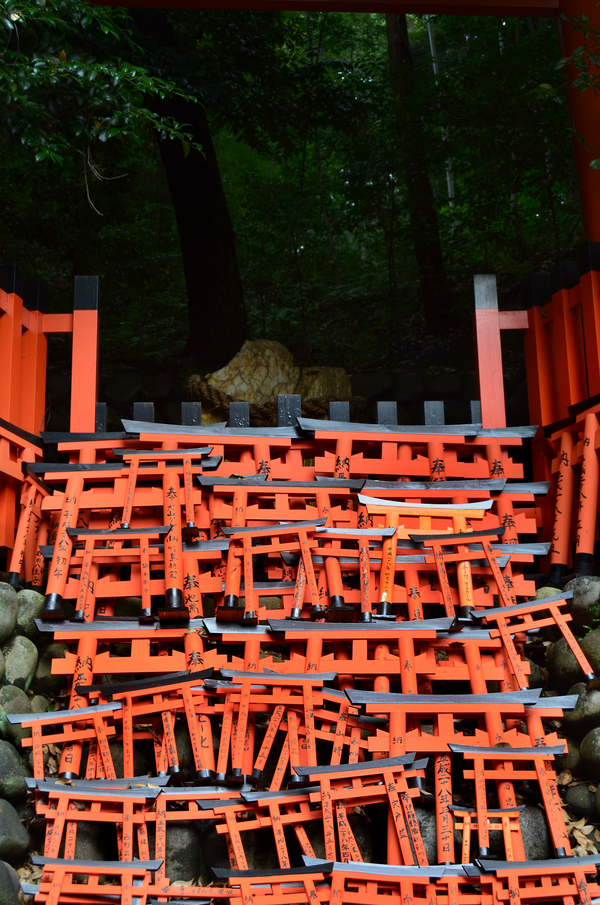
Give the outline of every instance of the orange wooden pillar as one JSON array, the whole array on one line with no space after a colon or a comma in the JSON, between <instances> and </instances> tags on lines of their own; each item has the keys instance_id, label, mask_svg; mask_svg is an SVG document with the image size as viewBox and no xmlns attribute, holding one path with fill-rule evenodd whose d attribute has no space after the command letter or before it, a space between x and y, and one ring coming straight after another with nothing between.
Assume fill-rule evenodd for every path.
<instances>
[{"instance_id":1,"label":"orange wooden pillar","mask_svg":"<svg viewBox=\"0 0 600 905\"><path fill-rule=\"evenodd\" d=\"M594 90L589 89L579 93L576 88L569 87L577 76L572 67L566 67L565 72L570 123L575 135L573 143L581 203L582 217L586 239L596 242L600 241L600 170L590 169L590 164L597 155L600 148L600 97ZM600 9L594 0L560 0L560 12L568 19L587 16L591 28L600 29ZM570 55L576 49L585 44L589 46L594 42L585 41L582 32L574 32L569 23L559 19L559 32L561 40L561 49L564 55ZM597 66L591 65L590 70L593 75L598 76L599 70ZM583 145L576 136L581 135L583 139Z\"/></svg>"},{"instance_id":2,"label":"orange wooden pillar","mask_svg":"<svg viewBox=\"0 0 600 905\"><path fill-rule=\"evenodd\" d=\"M19 427L36 435L44 429L46 384L47 348L47 340L44 330L44 320L48 306L48 284L38 276L24 280L23 310L22 314L23 330L21 342L20 387L19 410L16 423Z\"/></svg>"},{"instance_id":3,"label":"orange wooden pillar","mask_svg":"<svg viewBox=\"0 0 600 905\"><path fill-rule=\"evenodd\" d=\"M0 383L0 418L17 425L19 412L21 383L21 345L23 301L23 274L16 265L5 265L0 268L0 358L2 365Z\"/></svg>"},{"instance_id":4,"label":"orange wooden pillar","mask_svg":"<svg viewBox=\"0 0 600 905\"><path fill-rule=\"evenodd\" d=\"M72 432L94 433L95 429L95 406L97 399L98 375L98 276L76 276L74 294L71 393L70 428Z\"/></svg>"},{"instance_id":5,"label":"orange wooden pillar","mask_svg":"<svg viewBox=\"0 0 600 905\"><path fill-rule=\"evenodd\" d=\"M587 374L587 395L591 397L600 393L600 242L586 242L578 247L578 268L580 277L581 308L583 335L585 347L585 362Z\"/></svg>"},{"instance_id":6,"label":"orange wooden pillar","mask_svg":"<svg viewBox=\"0 0 600 905\"><path fill-rule=\"evenodd\" d=\"M496 282L496 277L492 274L476 274L474 278L474 332L481 407L482 424L484 429L506 427L506 417L502 361L501 330L526 330L528 326L527 313L522 311L499 311Z\"/></svg>"}]
</instances>

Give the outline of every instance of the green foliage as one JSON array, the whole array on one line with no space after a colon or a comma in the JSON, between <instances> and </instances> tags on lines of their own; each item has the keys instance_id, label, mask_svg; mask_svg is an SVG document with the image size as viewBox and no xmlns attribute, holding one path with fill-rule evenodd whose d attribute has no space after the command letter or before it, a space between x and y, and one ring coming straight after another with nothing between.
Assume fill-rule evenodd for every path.
<instances>
[{"instance_id":1,"label":"green foliage","mask_svg":"<svg viewBox=\"0 0 600 905\"><path fill-rule=\"evenodd\" d=\"M81 0L4 0L0 36L5 49L0 57L0 91L4 102L0 109L0 121L5 136L10 135L34 152L36 161L48 160L62 164L68 154L77 148L89 161L88 150L92 142L103 142L119 137L144 142L150 127L177 139L189 139L186 129L168 117L158 117L151 107L151 99L171 93L184 94L173 83L150 75L145 67L129 63L122 57L123 49L131 51L134 45L128 33L128 18L122 10L91 6Z\"/></svg>"},{"instance_id":2,"label":"green foliage","mask_svg":"<svg viewBox=\"0 0 600 905\"><path fill-rule=\"evenodd\" d=\"M68 308L72 273L97 272L102 279L103 363L136 357L178 355L186 339L185 291L174 220L148 126L156 126L188 142L184 128L158 118L152 104L169 90L203 102L209 115L234 228L252 335L280 339L303 361L356 367L372 365L388 355L399 364L405 351L406 319L419 309L418 279L405 185L405 161L414 151L402 118L417 117L424 139L418 151L433 185L445 259L460 310L470 313L471 273L494 270L518 276L552 261L578 240L579 213L556 29L552 20L433 17L440 74L434 77L426 17L408 18L415 69L414 93L401 108L391 92L384 16L380 14L133 10L129 19L120 12L71 0L5 2L6 53L0 59L0 81L7 100L0 113L5 144L0 146L0 201L14 216L0 224L4 255L47 277L55 289L55 308ZM92 200L104 217L100 221L81 190L82 174L96 182ZM35 167L14 155L15 139L40 155ZM451 163L456 195L447 196L447 161ZM127 171L127 177L110 183L105 176Z\"/></svg>"}]
</instances>

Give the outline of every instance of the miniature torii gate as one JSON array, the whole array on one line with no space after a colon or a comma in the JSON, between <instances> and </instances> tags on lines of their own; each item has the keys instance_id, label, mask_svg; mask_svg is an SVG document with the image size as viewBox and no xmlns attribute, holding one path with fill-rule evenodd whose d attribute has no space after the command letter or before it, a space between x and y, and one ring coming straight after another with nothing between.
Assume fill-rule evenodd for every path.
<instances>
[{"instance_id":1,"label":"miniature torii gate","mask_svg":"<svg viewBox=\"0 0 600 905\"><path fill-rule=\"evenodd\" d=\"M469 0L361 0L219 0L218 8L235 9L369 12L477 16L486 15L502 17L563 17L587 16L591 26L600 30L600 9L594 0ZM600 171L589 168L594 155L589 150L600 151L600 98L591 89L578 94L576 90L568 89L568 102L571 127L584 138L584 145L575 137L574 149L586 240L600 241ZM214 0L92 0L95 4L131 7L188 8L207 9L216 7ZM574 33L568 24L559 20L559 29L562 53L567 56L584 43L581 33ZM568 83L573 81L574 73L566 71Z\"/></svg>"}]
</instances>

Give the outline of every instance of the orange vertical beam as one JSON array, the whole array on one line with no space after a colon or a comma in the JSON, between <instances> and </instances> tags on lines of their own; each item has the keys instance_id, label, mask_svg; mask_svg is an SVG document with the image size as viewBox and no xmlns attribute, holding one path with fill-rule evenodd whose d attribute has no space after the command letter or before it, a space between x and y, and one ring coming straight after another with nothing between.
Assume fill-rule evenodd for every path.
<instances>
[{"instance_id":1,"label":"orange vertical beam","mask_svg":"<svg viewBox=\"0 0 600 905\"><path fill-rule=\"evenodd\" d=\"M71 432L86 432L93 433L95 429L95 406L97 399L98 369L98 276L76 276L75 281L73 323L72 366L70 428Z\"/></svg>"},{"instance_id":2,"label":"orange vertical beam","mask_svg":"<svg viewBox=\"0 0 600 905\"><path fill-rule=\"evenodd\" d=\"M496 281L495 275L477 274L474 278L474 292L475 304L474 321L477 363L483 428L506 427L506 422L500 330Z\"/></svg>"},{"instance_id":3,"label":"orange vertical beam","mask_svg":"<svg viewBox=\"0 0 600 905\"><path fill-rule=\"evenodd\" d=\"M587 372L588 396L594 396L600 393L600 248L600 242L588 242L579 246L578 253L578 267L580 275L581 310Z\"/></svg>"},{"instance_id":4,"label":"orange vertical beam","mask_svg":"<svg viewBox=\"0 0 600 905\"><path fill-rule=\"evenodd\" d=\"M23 275L20 269L15 265L0 266L0 359L2 363L0 382L0 417L18 426L21 367L20 363L21 355Z\"/></svg>"},{"instance_id":5,"label":"orange vertical beam","mask_svg":"<svg viewBox=\"0 0 600 905\"><path fill-rule=\"evenodd\" d=\"M47 341L43 328L44 315L47 311L48 297L48 284L39 277L25 279L23 304L26 310L26 325L22 335L21 345L19 413L17 423L19 427L36 435L44 428L44 421L46 385Z\"/></svg>"},{"instance_id":6,"label":"orange vertical beam","mask_svg":"<svg viewBox=\"0 0 600 905\"><path fill-rule=\"evenodd\" d=\"M579 273L574 262L564 261L551 268L552 291L552 309L553 321L551 330L552 344L552 360L554 372L558 377L554 386L554 393L558 407L555 413L557 419L568 417L568 406L588 398L585 364L585 355L582 331L579 284Z\"/></svg>"},{"instance_id":7,"label":"orange vertical beam","mask_svg":"<svg viewBox=\"0 0 600 905\"><path fill-rule=\"evenodd\" d=\"M593 88L580 92L570 86L578 73L571 67L565 67L570 125L574 133L573 144L580 196L583 222L586 239L596 242L600 241L600 171L589 167L600 149L600 97ZM595 0L560 0L560 12L568 19L587 16L590 26L595 29L600 29L600 11ZM582 32L574 32L569 23L562 18L558 19L562 53L567 56L583 45L588 45L593 52L597 52L593 45L593 39L585 41ZM598 68L588 60L590 72L594 78L598 76Z\"/></svg>"}]
</instances>

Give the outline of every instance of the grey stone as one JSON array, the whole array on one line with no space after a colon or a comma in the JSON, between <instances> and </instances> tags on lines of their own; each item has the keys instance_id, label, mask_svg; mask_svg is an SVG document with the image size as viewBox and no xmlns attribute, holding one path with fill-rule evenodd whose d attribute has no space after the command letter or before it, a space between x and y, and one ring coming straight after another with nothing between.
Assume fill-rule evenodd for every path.
<instances>
[{"instance_id":1,"label":"grey stone","mask_svg":"<svg viewBox=\"0 0 600 905\"><path fill-rule=\"evenodd\" d=\"M138 618L140 616L142 607L142 601L140 597L117 597L115 600L115 608L114 612L115 616L125 616L134 618Z\"/></svg>"},{"instance_id":2,"label":"grey stone","mask_svg":"<svg viewBox=\"0 0 600 905\"><path fill-rule=\"evenodd\" d=\"M30 698L30 701L33 714L34 713L43 713L47 712L49 707L50 703L49 699L43 695L37 694Z\"/></svg>"},{"instance_id":3,"label":"grey stone","mask_svg":"<svg viewBox=\"0 0 600 905\"><path fill-rule=\"evenodd\" d=\"M165 849L165 868L167 876L182 881L187 885L191 885L192 881L197 878L207 879L209 874L202 845L203 840L200 828L202 822L184 821L180 822L168 821L167 826ZM213 827L212 832L217 835Z\"/></svg>"},{"instance_id":4,"label":"grey stone","mask_svg":"<svg viewBox=\"0 0 600 905\"><path fill-rule=\"evenodd\" d=\"M12 864L18 863L28 850L30 843L29 835L19 818L14 806L6 800L0 798L0 859Z\"/></svg>"},{"instance_id":5,"label":"grey stone","mask_svg":"<svg viewBox=\"0 0 600 905\"><path fill-rule=\"evenodd\" d=\"M18 725L11 725L6 718L5 713L32 713L30 701L24 691L16 686L9 686L0 687L0 731L3 737L17 747L20 747L22 739L31 735L31 729L25 729Z\"/></svg>"},{"instance_id":6,"label":"grey stone","mask_svg":"<svg viewBox=\"0 0 600 905\"><path fill-rule=\"evenodd\" d=\"M43 608L45 599L43 595L31 589L26 589L19 592L17 596L18 602L18 612L16 625L16 629L17 634L25 636L33 641L37 640L39 634L34 620L38 618Z\"/></svg>"},{"instance_id":7,"label":"grey stone","mask_svg":"<svg viewBox=\"0 0 600 905\"><path fill-rule=\"evenodd\" d=\"M18 874L14 868L8 863L4 861L0 861L0 905L21 905L21 900L19 896L20 890L20 879Z\"/></svg>"},{"instance_id":8,"label":"grey stone","mask_svg":"<svg viewBox=\"0 0 600 905\"><path fill-rule=\"evenodd\" d=\"M570 735L581 739L586 733L600 725L600 690L594 690L588 691L585 687L579 694L576 704L573 710L564 712L563 721L564 731Z\"/></svg>"},{"instance_id":9,"label":"grey stone","mask_svg":"<svg viewBox=\"0 0 600 905\"><path fill-rule=\"evenodd\" d=\"M425 851L430 864L438 863L437 850L436 825L436 817L435 810L423 807L418 805L414 805L415 814L418 822ZM455 862L454 851L447 858L442 856L441 861L447 860Z\"/></svg>"},{"instance_id":10,"label":"grey stone","mask_svg":"<svg viewBox=\"0 0 600 905\"><path fill-rule=\"evenodd\" d=\"M579 776L580 764L580 751L579 744L573 739L568 737L563 740L567 743L568 750L565 754L556 756L554 764L557 774L565 770L569 770L575 776Z\"/></svg>"},{"instance_id":11,"label":"grey stone","mask_svg":"<svg viewBox=\"0 0 600 905\"><path fill-rule=\"evenodd\" d=\"M75 860L103 860L107 853L105 847L108 839L110 835L109 830L109 825L101 823L93 823L85 821L77 821L77 830L75 850Z\"/></svg>"},{"instance_id":12,"label":"grey stone","mask_svg":"<svg viewBox=\"0 0 600 905\"><path fill-rule=\"evenodd\" d=\"M530 674L528 678L528 683L530 688L543 688L548 680L548 671L533 661L526 659L530 666Z\"/></svg>"},{"instance_id":13,"label":"grey stone","mask_svg":"<svg viewBox=\"0 0 600 905\"><path fill-rule=\"evenodd\" d=\"M581 768L583 775L595 782L600 781L600 726L586 734L582 741L580 746Z\"/></svg>"},{"instance_id":14,"label":"grey stone","mask_svg":"<svg viewBox=\"0 0 600 905\"><path fill-rule=\"evenodd\" d=\"M551 686L560 693L565 693L568 688L576 682L583 678L582 671L578 663L564 638L560 638L547 649L547 664L550 675Z\"/></svg>"},{"instance_id":15,"label":"grey stone","mask_svg":"<svg viewBox=\"0 0 600 905\"><path fill-rule=\"evenodd\" d=\"M23 797L27 794L27 787L25 781L25 777L29 775L18 752L12 744L6 741L0 741L0 797L12 801L16 800Z\"/></svg>"},{"instance_id":16,"label":"grey stone","mask_svg":"<svg viewBox=\"0 0 600 905\"><path fill-rule=\"evenodd\" d=\"M142 748L136 745L134 749L134 775L138 776L145 775L151 772L150 762ZM123 769L124 765L123 756L123 747L121 743L113 741L109 743L112 758L115 771L117 777L124 777Z\"/></svg>"},{"instance_id":17,"label":"grey stone","mask_svg":"<svg viewBox=\"0 0 600 905\"><path fill-rule=\"evenodd\" d=\"M553 851L545 813L538 807L526 806L520 814L520 822L525 851L526 860L531 861L548 859L552 857Z\"/></svg>"},{"instance_id":18,"label":"grey stone","mask_svg":"<svg viewBox=\"0 0 600 905\"><path fill-rule=\"evenodd\" d=\"M14 632L17 621L18 607L18 598L17 593L12 586L4 582L0 582L0 642L4 641Z\"/></svg>"},{"instance_id":19,"label":"grey stone","mask_svg":"<svg viewBox=\"0 0 600 905\"><path fill-rule=\"evenodd\" d=\"M596 802L595 793L590 791L588 782L581 782L566 788L563 794L563 800L569 807L573 814L577 817L596 817Z\"/></svg>"},{"instance_id":20,"label":"grey stone","mask_svg":"<svg viewBox=\"0 0 600 905\"><path fill-rule=\"evenodd\" d=\"M5 677L7 682L25 690L29 687L38 663L38 653L36 645L29 639L23 636L17 635L10 642L5 651Z\"/></svg>"},{"instance_id":21,"label":"grey stone","mask_svg":"<svg viewBox=\"0 0 600 905\"><path fill-rule=\"evenodd\" d=\"M544 586L537 589L536 592L535 599L542 599L546 597L551 597L556 596L561 593L561 589L556 588L549 586Z\"/></svg>"},{"instance_id":22,"label":"grey stone","mask_svg":"<svg viewBox=\"0 0 600 905\"><path fill-rule=\"evenodd\" d=\"M394 375L393 380L393 390L396 401L402 404L407 404L414 401L420 397L423 391L423 381L421 375L410 372L408 373L399 373Z\"/></svg>"},{"instance_id":23,"label":"grey stone","mask_svg":"<svg viewBox=\"0 0 600 905\"><path fill-rule=\"evenodd\" d=\"M600 627L589 632L581 639L580 644L582 650L588 659L594 671L598 673L600 669Z\"/></svg>"},{"instance_id":24,"label":"grey stone","mask_svg":"<svg viewBox=\"0 0 600 905\"><path fill-rule=\"evenodd\" d=\"M58 694L67 687L69 676L65 675L52 674L52 661L60 658L64 658L65 654L68 649L67 645L58 643L52 643L45 650L40 658L31 683L31 689L36 694Z\"/></svg>"},{"instance_id":25,"label":"grey stone","mask_svg":"<svg viewBox=\"0 0 600 905\"><path fill-rule=\"evenodd\" d=\"M573 597L569 609L573 617L573 627L580 628L587 626L592 627L600 621L600 577L594 575L576 576L564 586L564 591L573 590Z\"/></svg>"}]
</instances>

